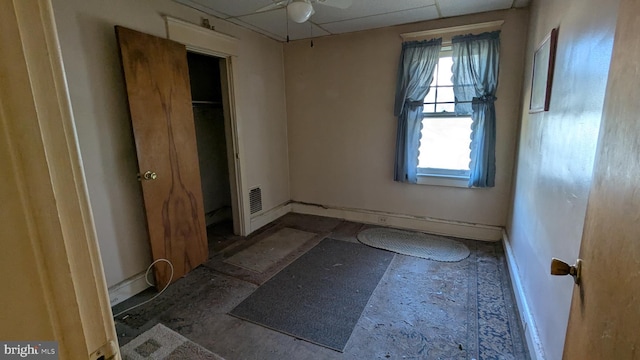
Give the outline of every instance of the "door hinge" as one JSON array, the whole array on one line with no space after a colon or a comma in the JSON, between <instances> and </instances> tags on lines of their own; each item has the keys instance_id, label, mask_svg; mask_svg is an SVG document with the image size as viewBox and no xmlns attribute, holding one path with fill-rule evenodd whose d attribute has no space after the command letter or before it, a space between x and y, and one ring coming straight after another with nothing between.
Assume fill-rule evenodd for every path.
<instances>
[{"instance_id":1,"label":"door hinge","mask_svg":"<svg viewBox=\"0 0 640 360\"><path fill-rule=\"evenodd\" d=\"M91 353L88 360L108 360L114 358L118 350L116 344L113 340L110 340L92 353Z\"/></svg>"}]
</instances>

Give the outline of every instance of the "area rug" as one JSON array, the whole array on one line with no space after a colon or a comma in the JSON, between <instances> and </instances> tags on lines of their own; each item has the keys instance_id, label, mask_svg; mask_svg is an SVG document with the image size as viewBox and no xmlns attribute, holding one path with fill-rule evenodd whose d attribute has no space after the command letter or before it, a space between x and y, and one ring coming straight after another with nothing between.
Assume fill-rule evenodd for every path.
<instances>
[{"instance_id":1,"label":"area rug","mask_svg":"<svg viewBox=\"0 0 640 360\"><path fill-rule=\"evenodd\" d=\"M394 256L391 252L375 249L358 244L331 239L325 239L265 283L228 314L304 340L338 351L343 351L368 301Z\"/></svg>"},{"instance_id":2,"label":"area rug","mask_svg":"<svg viewBox=\"0 0 640 360\"><path fill-rule=\"evenodd\" d=\"M389 228L369 228L360 232L357 237L359 241L366 245L395 252L401 254L418 257L431 260L447 262L455 262L460 261L468 257L470 253L469 247L460 242L435 235Z\"/></svg>"},{"instance_id":3,"label":"area rug","mask_svg":"<svg viewBox=\"0 0 640 360\"><path fill-rule=\"evenodd\" d=\"M165 360L181 360L185 359L202 360L224 360L223 358L196 344L172 330L161 324L158 324L153 327L132 340L121 348L121 355L124 360L140 360L144 359Z\"/></svg>"},{"instance_id":4,"label":"area rug","mask_svg":"<svg viewBox=\"0 0 640 360\"><path fill-rule=\"evenodd\" d=\"M250 270L261 273L265 271L316 235L315 233L308 232L285 227L276 232L246 249L224 260L224 262L231 264Z\"/></svg>"}]
</instances>

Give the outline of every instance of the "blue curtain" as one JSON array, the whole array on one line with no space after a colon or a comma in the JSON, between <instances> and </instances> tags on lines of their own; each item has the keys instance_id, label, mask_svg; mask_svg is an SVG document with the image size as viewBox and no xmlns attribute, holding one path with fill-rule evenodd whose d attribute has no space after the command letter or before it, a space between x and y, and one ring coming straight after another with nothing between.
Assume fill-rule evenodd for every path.
<instances>
[{"instance_id":1,"label":"blue curtain","mask_svg":"<svg viewBox=\"0 0 640 360\"><path fill-rule=\"evenodd\" d=\"M472 35L457 36L452 38L453 64L453 80L456 102L455 109L457 114L472 114L471 153L469 187L493 187L495 183L495 150L496 136L495 95L498 83L500 40L499 39L500 31ZM471 103L461 103L461 101L468 101Z\"/></svg>"},{"instance_id":2,"label":"blue curtain","mask_svg":"<svg viewBox=\"0 0 640 360\"><path fill-rule=\"evenodd\" d=\"M398 117L395 165L394 172L394 181L417 183L418 148L421 134L423 103L432 82L434 70L438 62L442 43L442 38L425 41L415 41L403 43L398 72L397 86L395 100L394 115Z\"/></svg>"}]
</instances>

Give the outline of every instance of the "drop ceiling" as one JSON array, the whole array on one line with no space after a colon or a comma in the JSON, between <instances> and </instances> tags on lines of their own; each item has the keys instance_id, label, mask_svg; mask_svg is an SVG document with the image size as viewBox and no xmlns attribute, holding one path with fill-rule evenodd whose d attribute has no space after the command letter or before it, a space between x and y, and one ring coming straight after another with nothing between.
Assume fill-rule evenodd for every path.
<instances>
[{"instance_id":1,"label":"drop ceiling","mask_svg":"<svg viewBox=\"0 0 640 360\"><path fill-rule=\"evenodd\" d=\"M308 22L300 24L287 20L285 8L256 13L256 10L272 3L272 0L173 0L177 2L258 32L279 41L286 41L288 35L291 40L345 33L415 22L489 11L523 7L527 6L531 0L353 0L353 4L347 9L341 9L314 3L315 13Z\"/></svg>"}]
</instances>

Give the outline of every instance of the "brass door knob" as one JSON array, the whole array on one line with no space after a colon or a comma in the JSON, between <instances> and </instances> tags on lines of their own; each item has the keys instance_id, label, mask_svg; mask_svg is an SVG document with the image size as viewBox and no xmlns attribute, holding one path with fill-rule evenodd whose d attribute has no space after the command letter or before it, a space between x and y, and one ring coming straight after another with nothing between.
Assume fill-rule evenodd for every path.
<instances>
[{"instance_id":1,"label":"brass door knob","mask_svg":"<svg viewBox=\"0 0 640 360\"><path fill-rule=\"evenodd\" d=\"M565 262L561 260L556 258L552 258L551 265L551 275L555 275L559 276L570 275L573 277L575 284L580 285L582 260L578 258L575 265L569 265Z\"/></svg>"},{"instance_id":2,"label":"brass door knob","mask_svg":"<svg viewBox=\"0 0 640 360\"><path fill-rule=\"evenodd\" d=\"M150 171L146 171L143 175L144 180L146 180L148 181L157 179L157 174L154 172Z\"/></svg>"}]
</instances>

